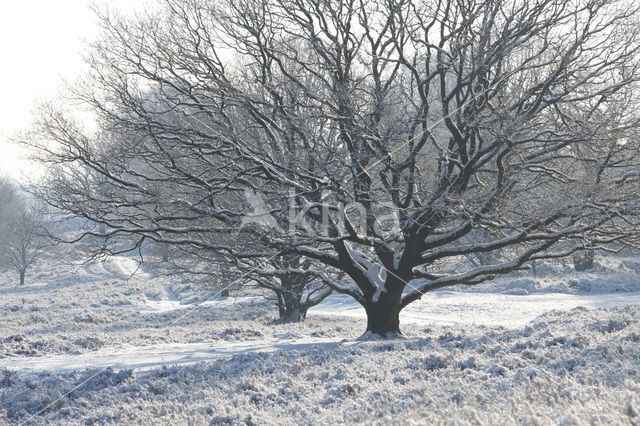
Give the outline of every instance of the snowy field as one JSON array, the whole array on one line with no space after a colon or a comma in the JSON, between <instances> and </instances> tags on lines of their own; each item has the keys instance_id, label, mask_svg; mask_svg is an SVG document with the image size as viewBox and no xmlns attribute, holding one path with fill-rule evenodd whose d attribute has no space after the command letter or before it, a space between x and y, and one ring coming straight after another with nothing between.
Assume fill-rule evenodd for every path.
<instances>
[{"instance_id":1,"label":"snowy field","mask_svg":"<svg viewBox=\"0 0 640 426\"><path fill-rule=\"evenodd\" d=\"M488 424L640 424L640 261L633 258L599 258L597 268L579 275L562 263L538 265L536 277L530 271L471 288L456 287L431 293L404 311L400 318L407 338L391 341L357 341L366 325L363 309L345 297L334 295L310 311L306 322L298 324L277 324L275 307L259 295L233 292L230 298L216 298L210 289L155 275L131 259L120 257L89 266L59 260L75 256L67 254L47 259L30 272L25 287L16 286L13 275L0 274L0 424L82 423L249 424L429 423Z\"/></svg>"}]
</instances>

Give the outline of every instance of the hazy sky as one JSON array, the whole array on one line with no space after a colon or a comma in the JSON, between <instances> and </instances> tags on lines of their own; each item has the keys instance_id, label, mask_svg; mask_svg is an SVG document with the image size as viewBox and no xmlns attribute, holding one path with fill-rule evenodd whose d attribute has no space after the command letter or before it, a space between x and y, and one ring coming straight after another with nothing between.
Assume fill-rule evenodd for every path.
<instances>
[{"instance_id":1,"label":"hazy sky","mask_svg":"<svg viewBox=\"0 0 640 426\"><path fill-rule=\"evenodd\" d=\"M84 40L91 40L96 34L97 30L93 13L89 8L90 4L107 5L127 12L143 4L152 4L152 1L130 0L0 0L0 115L0 173L8 173L16 177L28 169L26 162L20 160L20 152L19 148L7 142L7 137L28 126L34 103L37 99L54 95L60 86L61 79L67 79L72 81L82 73L83 67L81 56Z\"/></svg>"}]
</instances>

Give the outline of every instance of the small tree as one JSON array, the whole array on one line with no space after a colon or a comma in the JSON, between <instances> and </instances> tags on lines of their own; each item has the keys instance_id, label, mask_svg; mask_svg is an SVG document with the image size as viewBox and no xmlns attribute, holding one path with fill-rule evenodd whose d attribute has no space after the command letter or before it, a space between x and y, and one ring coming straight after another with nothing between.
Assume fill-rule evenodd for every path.
<instances>
[{"instance_id":1,"label":"small tree","mask_svg":"<svg viewBox=\"0 0 640 426\"><path fill-rule=\"evenodd\" d=\"M321 281L318 275L313 272L310 260L297 256L282 256L269 260L267 268L248 267L247 276L263 287L273 292L278 307L280 320L284 322L297 322L305 319L308 309L320 303L331 294L332 289Z\"/></svg>"},{"instance_id":2,"label":"small tree","mask_svg":"<svg viewBox=\"0 0 640 426\"><path fill-rule=\"evenodd\" d=\"M243 287L248 288L258 286L270 291L268 298L275 301L279 314L279 319L283 322L297 322L305 319L308 309L320 303L332 293L332 288L325 283L326 274L320 273L318 269L313 267L311 260L297 256L279 256L264 262L253 261L245 259L241 261L232 257L185 247L165 246L172 249L173 257L167 261L159 262L156 266L169 275L179 275L201 285L213 285L214 293L226 298L231 288Z\"/></svg>"},{"instance_id":3,"label":"small tree","mask_svg":"<svg viewBox=\"0 0 640 426\"><path fill-rule=\"evenodd\" d=\"M16 185L7 178L0 180L0 264L5 266L19 274L19 282L21 286L25 284L25 275L27 270L41 255L49 243L45 236L44 215L41 209L34 205L30 205L27 199L18 190Z\"/></svg>"}]
</instances>

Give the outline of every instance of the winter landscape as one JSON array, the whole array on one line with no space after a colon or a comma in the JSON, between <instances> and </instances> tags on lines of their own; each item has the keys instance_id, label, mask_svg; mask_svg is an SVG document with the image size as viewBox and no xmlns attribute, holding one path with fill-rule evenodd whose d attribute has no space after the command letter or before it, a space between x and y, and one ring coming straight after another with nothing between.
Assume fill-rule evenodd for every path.
<instances>
[{"instance_id":1,"label":"winter landscape","mask_svg":"<svg viewBox=\"0 0 640 426\"><path fill-rule=\"evenodd\" d=\"M640 424L640 5L627 0L156 0L133 12L102 1L91 6L90 29L74 79L68 79L50 96L38 92L28 123L0 139L0 423L12 424L622 424ZM27 88L38 78L0 78L1 84ZM9 145L23 156L24 168L6 160ZM36 66L45 76L54 63L43 59ZM54 33L38 36L40 49Z\"/></svg>"},{"instance_id":2,"label":"winter landscape","mask_svg":"<svg viewBox=\"0 0 640 426\"><path fill-rule=\"evenodd\" d=\"M0 422L10 424L70 423L281 424L321 423L496 424L639 424L640 410L640 262L637 258L602 258L591 272L576 274L570 266L550 265L534 277L529 273L501 279L483 289L459 287L434 292L402 315L404 339L358 341L367 324L363 309L343 296L333 296L311 309L304 323L278 323L276 304L257 292L249 295L234 291L225 299L174 279L155 276L138 267L134 258L119 257L95 264L66 263L54 257L43 260L28 276L29 285L19 286L6 274L0 283L2 306L0 346ZM72 251L64 257L74 259Z\"/></svg>"}]
</instances>

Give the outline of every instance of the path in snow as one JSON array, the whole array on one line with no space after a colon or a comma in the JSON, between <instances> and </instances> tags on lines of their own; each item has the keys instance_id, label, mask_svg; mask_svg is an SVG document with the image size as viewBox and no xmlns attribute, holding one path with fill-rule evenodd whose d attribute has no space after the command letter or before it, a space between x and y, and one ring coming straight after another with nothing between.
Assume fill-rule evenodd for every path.
<instances>
[{"instance_id":1,"label":"path in snow","mask_svg":"<svg viewBox=\"0 0 640 426\"><path fill-rule=\"evenodd\" d=\"M321 346L326 347L338 344L342 339L311 338L291 340L265 341L223 342L217 341L198 343L174 344L163 344L148 346L133 346L119 351L96 351L73 355L58 355L38 357L21 357L0 359L0 369L4 368L26 372L77 370L89 368L96 368L133 369L144 370L156 368L166 365L183 365L241 354L260 352L274 352L280 350L297 350L308 349L315 346Z\"/></svg>"},{"instance_id":2,"label":"path in snow","mask_svg":"<svg viewBox=\"0 0 640 426\"><path fill-rule=\"evenodd\" d=\"M139 267L139 262L134 258L123 256L113 256L106 259L98 261L85 263L81 268L84 274L100 279L104 279L109 277L113 277L123 279L127 279L134 275L149 275L142 272Z\"/></svg>"}]
</instances>

